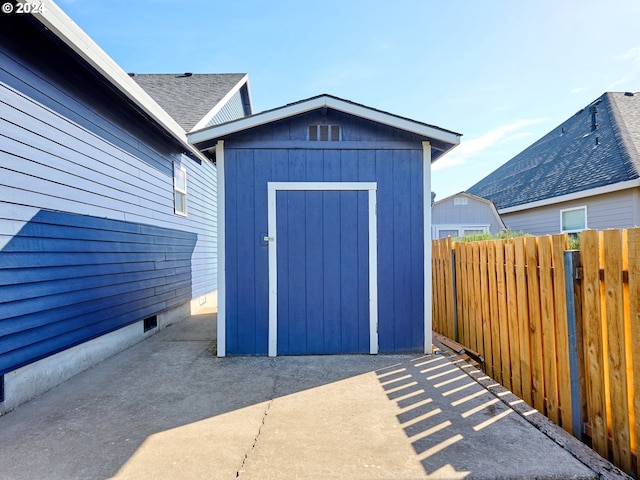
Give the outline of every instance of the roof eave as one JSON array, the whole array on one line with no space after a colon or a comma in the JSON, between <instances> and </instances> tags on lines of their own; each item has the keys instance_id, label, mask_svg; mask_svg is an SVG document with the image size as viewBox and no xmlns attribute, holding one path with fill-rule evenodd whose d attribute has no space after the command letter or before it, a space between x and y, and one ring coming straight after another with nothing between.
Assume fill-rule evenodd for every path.
<instances>
[{"instance_id":1,"label":"roof eave","mask_svg":"<svg viewBox=\"0 0 640 480\"><path fill-rule=\"evenodd\" d=\"M460 134L452 132L377 110L327 95L322 95L310 99L222 124L209 127L196 131L192 131L187 135L190 142L194 145L210 142L241 131L281 120L325 107L394 127L432 139L438 140L451 145L449 150L460 143Z\"/></svg>"},{"instance_id":2,"label":"roof eave","mask_svg":"<svg viewBox=\"0 0 640 480\"><path fill-rule=\"evenodd\" d=\"M434 206L447 201L455 197L464 196L479 202L489 205L494 205L492 201L469 193L465 191L460 191L460 192L453 194L434 202Z\"/></svg>"},{"instance_id":3,"label":"roof eave","mask_svg":"<svg viewBox=\"0 0 640 480\"><path fill-rule=\"evenodd\" d=\"M34 13L33 16L119 91L172 136L186 151L201 160L209 161L204 155L187 141L186 134L180 125L170 116L110 57L72 20L54 3L50 0L42 0L44 7L41 13Z\"/></svg>"},{"instance_id":4,"label":"roof eave","mask_svg":"<svg viewBox=\"0 0 640 480\"><path fill-rule=\"evenodd\" d=\"M640 178L616 183L577 192L527 203L510 207L501 208L497 211L502 215L530 209L542 207L565 202L616 192L633 188L640 187Z\"/></svg>"}]
</instances>

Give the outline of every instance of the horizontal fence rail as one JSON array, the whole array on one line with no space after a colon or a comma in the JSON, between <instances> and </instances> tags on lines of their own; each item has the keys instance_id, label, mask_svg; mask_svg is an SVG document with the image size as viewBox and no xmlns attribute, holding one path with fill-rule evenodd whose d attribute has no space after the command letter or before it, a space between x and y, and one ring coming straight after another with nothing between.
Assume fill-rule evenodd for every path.
<instances>
[{"instance_id":1,"label":"horizontal fence rail","mask_svg":"<svg viewBox=\"0 0 640 480\"><path fill-rule=\"evenodd\" d=\"M640 436L640 395L635 395L634 384L640 388L640 227L627 230L583 231L579 253L567 251L568 239L566 234L473 242L454 242L450 238L433 241L433 327L436 332L453 339L483 356L486 373L566 430L591 445L593 449L628 473L637 472L637 440Z\"/></svg>"}]
</instances>

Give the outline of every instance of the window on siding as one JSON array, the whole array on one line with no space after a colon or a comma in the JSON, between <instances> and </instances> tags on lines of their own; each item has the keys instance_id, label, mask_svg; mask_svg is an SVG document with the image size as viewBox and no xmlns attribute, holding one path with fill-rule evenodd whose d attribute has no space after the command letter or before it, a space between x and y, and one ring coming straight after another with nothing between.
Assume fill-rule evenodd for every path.
<instances>
[{"instance_id":1,"label":"window on siding","mask_svg":"<svg viewBox=\"0 0 640 480\"><path fill-rule=\"evenodd\" d=\"M484 233L488 233L488 229L464 229L462 235L479 235Z\"/></svg>"},{"instance_id":2,"label":"window on siding","mask_svg":"<svg viewBox=\"0 0 640 480\"><path fill-rule=\"evenodd\" d=\"M341 141L341 133L339 125L310 125L308 132L310 141Z\"/></svg>"},{"instance_id":3,"label":"window on siding","mask_svg":"<svg viewBox=\"0 0 640 480\"><path fill-rule=\"evenodd\" d=\"M579 208L565 209L560 211L561 219L561 232L574 233L587 229L587 206L577 207Z\"/></svg>"},{"instance_id":4,"label":"window on siding","mask_svg":"<svg viewBox=\"0 0 640 480\"><path fill-rule=\"evenodd\" d=\"M185 167L177 163L174 163L174 203L175 213L181 215L187 216L187 173Z\"/></svg>"},{"instance_id":5,"label":"window on siding","mask_svg":"<svg viewBox=\"0 0 640 480\"><path fill-rule=\"evenodd\" d=\"M454 238L458 238L467 235L472 235L486 233L490 233L490 225L460 225L447 224L443 225L433 225L432 230L432 238L435 239L451 237Z\"/></svg>"},{"instance_id":6,"label":"window on siding","mask_svg":"<svg viewBox=\"0 0 640 480\"><path fill-rule=\"evenodd\" d=\"M443 229L444 230L439 230L437 234L440 239L451 237L454 238L458 236L458 231L457 229L453 230L449 230Z\"/></svg>"}]
</instances>

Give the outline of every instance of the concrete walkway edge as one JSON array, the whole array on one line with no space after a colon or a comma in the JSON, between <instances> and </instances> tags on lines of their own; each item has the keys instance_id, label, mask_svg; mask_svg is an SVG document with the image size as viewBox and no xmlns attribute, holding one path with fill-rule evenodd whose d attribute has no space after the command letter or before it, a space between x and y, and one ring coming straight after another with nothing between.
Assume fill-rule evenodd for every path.
<instances>
[{"instance_id":1,"label":"concrete walkway edge","mask_svg":"<svg viewBox=\"0 0 640 480\"><path fill-rule=\"evenodd\" d=\"M447 357L453 363L457 365L472 378L507 406L557 444L565 449L575 458L599 475L601 479L620 480L628 480L632 478L601 456L588 446L554 423L548 418L536 410L535 413L531 413L531 406L525 403L518 402L519 398L513 393L479 370L458 357L450 348L438 342L433 343L437 343L443 355Z\"/></svg>"}]
</instances>

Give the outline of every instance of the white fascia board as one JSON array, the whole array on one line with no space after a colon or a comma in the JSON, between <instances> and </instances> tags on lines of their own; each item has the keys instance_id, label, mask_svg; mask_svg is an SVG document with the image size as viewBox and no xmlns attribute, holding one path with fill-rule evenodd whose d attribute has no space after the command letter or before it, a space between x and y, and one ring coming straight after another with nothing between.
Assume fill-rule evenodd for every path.
<instances>
[{"instance_id":1,"label":"white fascia board","mask_svg":"<svg viewBox=\"0 0 640 480\"><path fill-rule=\"evenodd\" d=\"M248 75L245 75L209 112L192 128L192 131L199 130L206 127L208 123L233 97L245 84L248 84Z\"/></svg>"},{"instance_id":2,"label":"white fascia board","mask_svg":"<svg viewBox=\"0 0 640 480\"><path fill-rule=\"evenodd\" d=\"M494 202L489 202L491 211L498 224L498 225L501 228L505 230L506 226L497 209L493 203Z\"/></svg>"},{"instance_id":3,"label":"white fascia board","mask_svg":"<svg viewBox=\"0 0 640 480\"><path fill-rule=\"evenodd\" d=\"M451 200L456 197L466 197L471 200L483 203L489 205L494 204L489 200L468 193L464 191L462 191L444 198L435 202L432 206L432 208L440 204Z\"/></svg>"},{"instance_id":4,"label":"white fascia board","mask_svg":"<svg viewBox=\"0 0 640 480\"><path fill-rule=\"evenodd\" d=\"M561 203L615 192L633 188L640 187L640 179L628 180L630 181L621 182L578 192L529 203L505 208L498 210L499 214L506 214Z\"/></svg>"},{"instance_id":5,"label":"white fascia board","mask_svg":"<svg viewBox=\"0 0 640 480\"><path fill-rule=\"evenodd\" d=\"M227 135L283 119L322 107L324 104L310 101L299 104L290 105L277 109L268 111L223 124L209 127L199 131L191 132L187 134L190 143L195 144L214 139L220 138Z\"/></svg>"},{"instance_id":6,"label":"white fascia board","mask_svg":"<svg viewBox=\"0 0 640 480\"><path fill-rule=\"evenodd\" d=\"M326 97L325 103L327 107L360 117L391 126L402 130L407 131L455 145L460 144L460 136L450 132L446 131L424 124L390 114L377 110L372 109L331 97Z\"/></svg>"},{"instance_id":7,"label":"white fascia board","mask_svg":"<svg viewBox=\"0 0 640 480\"><path fill-rule=\"evenodd\" d=\"M43 12L33 14L42 24L74 51L94 69L142 110L157 122L189 152L204 161L208 161L206 157L186 141L186 134L180 125L166 112L103 50L68 16L51 0L40 0L44 7ZM19 3L26 3L22 0Z\"/></svg>"},{"instance_id":8,"label":"white fascia board","mask_svg":"<svg viewBox=\"0 0 640 480\"><path fill-rule=\"evenodd\" d=\"M198 131L193 131L187 135L190 143L195 144L219 138L237 132L294 116L325 107L340 111L421 135L446 142L455 146L460 143L460 136L440 129L389 114L335 98L323 95L304 101L223 124L214 126Z\"/></svg>"}]
</instances>

